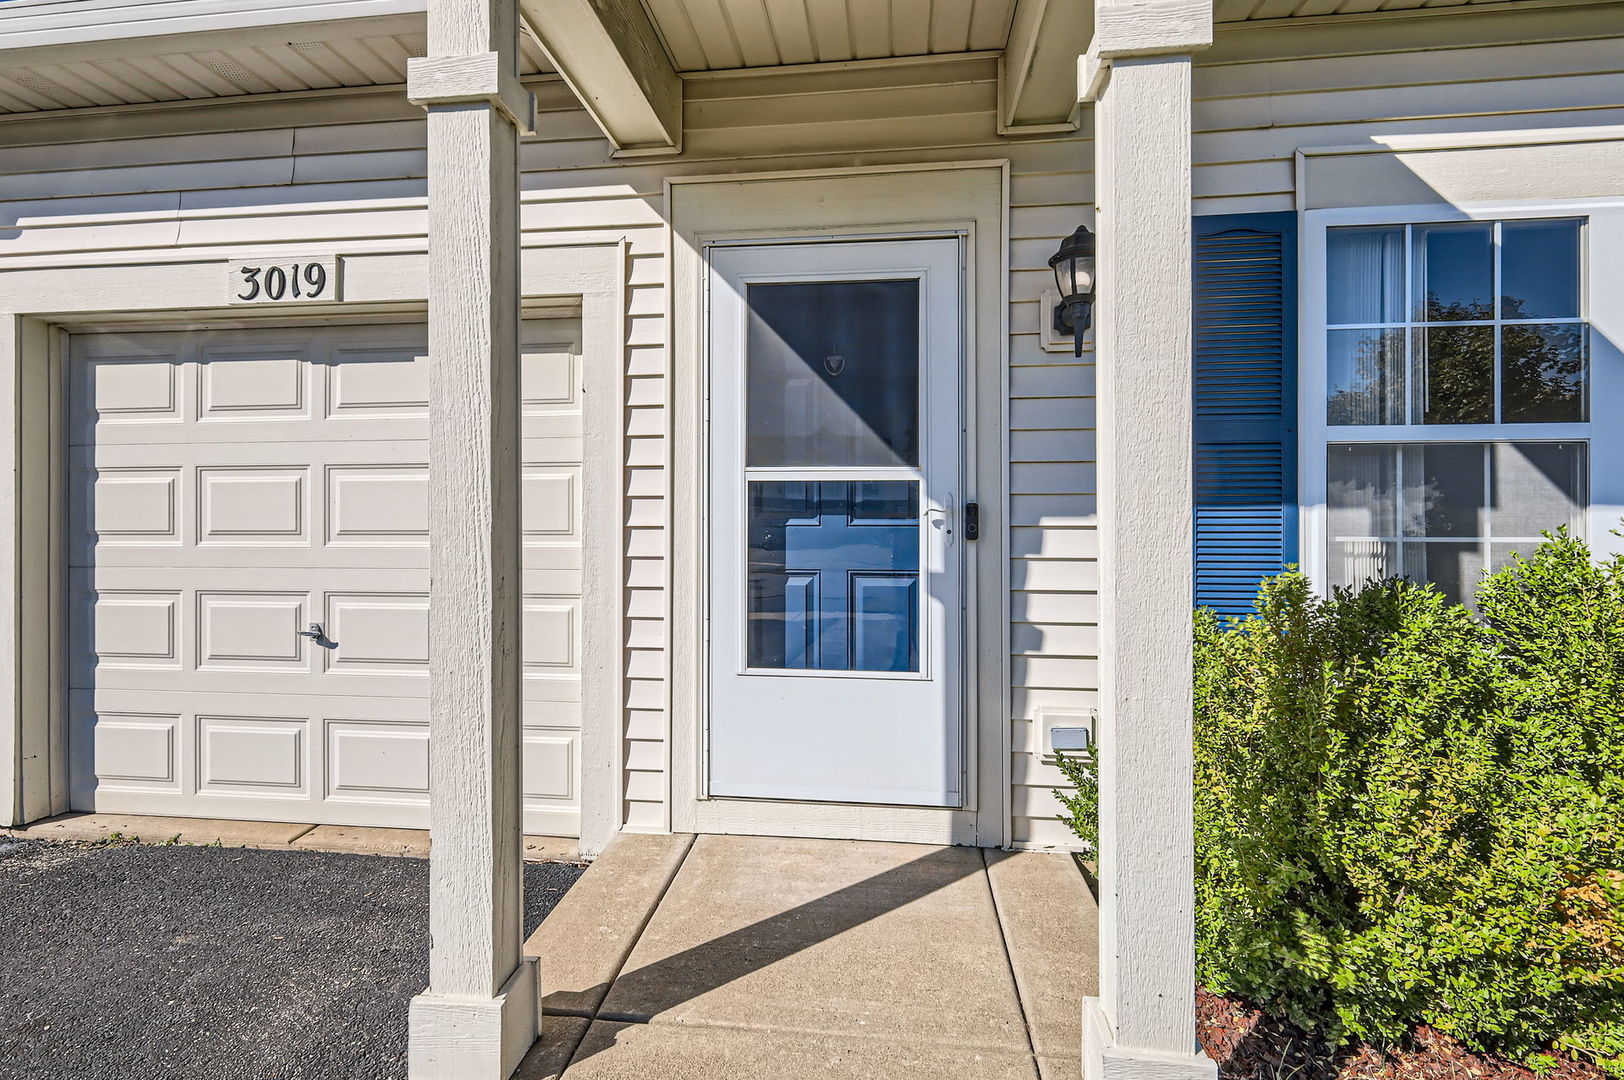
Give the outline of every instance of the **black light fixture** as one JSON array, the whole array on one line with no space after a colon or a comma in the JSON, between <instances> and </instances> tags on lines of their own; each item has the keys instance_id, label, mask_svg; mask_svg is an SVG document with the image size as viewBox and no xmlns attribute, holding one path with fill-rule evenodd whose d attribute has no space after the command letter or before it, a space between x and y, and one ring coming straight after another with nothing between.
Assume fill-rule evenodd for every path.
<instances>
[{"instance_id":1,"label":"black light fixture","mask_svg":"<svg viewBox=\"0 0 1624 1080\"><path fill-rule=\"evenodd\" d=\"M1086 225L1081 225L1064 241L1048 262L1054 274L1058 291L1061 298L1053 313L1054 327L1058 333L1072 335L1074 342L1074 356L1081 357L1084 332L1091 326L1091 316L1095 287L1095 236Z\"/></svg>"}]
</instances>

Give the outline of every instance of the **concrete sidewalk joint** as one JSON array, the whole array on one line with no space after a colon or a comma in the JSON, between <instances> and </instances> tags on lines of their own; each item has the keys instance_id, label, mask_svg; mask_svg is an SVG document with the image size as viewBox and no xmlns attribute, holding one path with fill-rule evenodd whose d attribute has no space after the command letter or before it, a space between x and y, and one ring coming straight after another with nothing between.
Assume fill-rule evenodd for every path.
<instances>
[{"instance_id":1,"label":"concrete sidewalk joint","mask_svg":"<svg viewBox=\"0 0 1624 1080\"><path fill-rule=\"evenodd\" d=\"M135 815L90 813L69 813L17 828L0 830L0 835L64 842L99 843L120 842L298 850L427 858L431 850L427 830ZM524 859L535 862L579 862L578 842L571 838L530 836L524 838Z\"/></svg>"}]
</instances>

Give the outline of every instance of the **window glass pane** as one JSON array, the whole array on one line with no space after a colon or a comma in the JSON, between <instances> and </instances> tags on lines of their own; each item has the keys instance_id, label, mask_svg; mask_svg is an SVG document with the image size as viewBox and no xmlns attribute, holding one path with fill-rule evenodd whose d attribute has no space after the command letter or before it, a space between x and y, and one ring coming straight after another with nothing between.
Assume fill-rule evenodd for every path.
<instances>
[{"instance_id":1,"label":"window glass pane","mask_svg":"<svg viewBox=\"0 0 1624 1080\"><path fill-rule=\"evenodd\" d=\"M1501 319L1578 317L1580 313L1579 297L1581 220L1504 222L1501 227Z\"/></svg>"},{"instance_id":2,"label":"window glass pane","mask_svg":"<svg viewBox=\"0 0 1624 1080\"><path fill-rule=\"evenodd\" d=\"M1428 424L1492 423L1494 419L1494 328L1489 326L1431 327L1415 331L1415 343L1421 388L1421 422Z\"/></svg>"},{"instance_id":3,"label":"window glass pane","mask_svg":"<svg viewBox=\"0 0 1624 1080\"><path fill-rule=\"evenodd\" d=\"M1587 332L1580 324L1512 324L1501 328L1502 398L1502 420L1508 423L1587 421Z\"/></svg>"},{"instance_id":4,"label":"window glass pane","mask_svg":"<svg viewBox=\"0 0 1624 1080\"><path fill-rule=\"evenodd\" d=\"M1335 228L1327 231L1327 295L1328 321L1332 324L1368 324L1404 321L1404 228L1400 226L1374 228Z\"/></svg>"},{"instance_id":5,"label":"window glass pane","mask_svg":"<svg viewBox=\"0 0 1624 1080\"><path fill-rule=\"evenodd\" d=\"M1327 452L1327 489L1328 533L1333 543L1364 538L1394 537L1398 535L1396 489L1398 447L1391 445L1330 445Z\"/></svg>"},{"instance_id":6,"label":"window glass pane","mask_svg":"<svg viewBox=\"0 0 1624 1080\"><path fill-rule=\"evenodd\" d=\"M1334 541L1330 543L1327 565L1328 586L1333 589L1348 588L1357 589L1370 582L1385 580L1398 575L1398 543L1368 540L1356 541Z\"/></svg>"},{"instance_id":7,"label":"window glass pane","mask_svg":"<svg viewBox=\"0 0 1624 1080\"><path fill-rule=\"evenodd\" d=\"M912 481L839 482L751 482L747 485L750 564L748 584L748 665L753 668L908 672L920 670L920 552L918 484Z\"/></svg>"},{"instance_id":8,"label":"window glass pane","mask_svg":"<svg viewBox=\"0 0 1624 1080\"><path fill-rule=\"evenodd\" d=\"M1416 318L1421 321L1483 320L1492 318L1493 275L1492 266L1492 224L1488 223L1414 225L1412 232L1414 238L1412 280L1417 291Z\"/></svg>"},{"instance_id":9,"label":"window glass pane","mask_svg":"<svg viewBox=\"0 0 1624 1080\"><path fill-rule=\"evenodd\" d=\"M1579 526L1586 506L1587 446L1584 442L1331 444L1327 458L1327 585L1353 586L1391 576L1435 583L1454 601L1468 603L1485 568L1503 566L1513 550L1532 551L1543 531Z\"/></svg>"},{"instance_id":10,"label":"window glass pane","mask_svg":"<svg viewBox=\"0 0 1624 1080\"><path fill-rule=\"evenodd\" d=\"M1484 535L1486 486L1485 481L1485 443L1435 443L1406 445L1400 448L1403 484L1400 496L1400 522L1402 535L1408 537L1451 538L1476 538Z\"/></svg>"},{"instance_id":11,"label":"window glass pane","mask_svg":"<svg viewBox=\"0 0 1624 1080\"><path fill-rule=\"evenodd\" d=\"M1581 506L1585 504L1586 445L1578 442L1557 443L1498 443L1491 446L1492 460L1490 515L1491 534L1498 539L1531 539L1563 525L1576 526Z\"/></svg>"},{"instance_id":12,"label":"window glass pane","mask_svg":"<svg viewBox=\"0 0 1624 1080\"><path fill-rule=\"evenodd\" d=\"M1328 422L1333 425L1402 424L1408 421L1405 387L1404 330L1334 330L1328 332Z\"/></svg>"},{"instance_id":13,"label":"window glass pane","mask_svg":"<svg viewBox=\"0 0 1624 1080\"><path fill-rule=\"evenodd\" d=\"M1420 582L1430 582L1438 587L1451 602L1464 603L1470 600L1486 569L1483 545L1479 543L1412 543L1403 543L1401 552L1402 570L1396 575Z\"/></svg>"},{"instance_id":14,"label":"window glass pane","mask_svg":"<svg viewBox=\"0 0 1624 1080\"><path fill-rule=\"evenodd\" d=\"M747 462L749 466L885 466L918 464L919 340L919 284L917 280L771 284L748 285Z\"/></svg>"}]
</instances>

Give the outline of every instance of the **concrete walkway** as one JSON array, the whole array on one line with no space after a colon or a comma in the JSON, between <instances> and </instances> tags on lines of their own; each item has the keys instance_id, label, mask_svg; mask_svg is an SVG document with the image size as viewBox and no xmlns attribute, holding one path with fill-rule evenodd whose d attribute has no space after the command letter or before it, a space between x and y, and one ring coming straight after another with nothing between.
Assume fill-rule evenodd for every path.
<instances>
[{"instance_id":1,"label":"concrete walkway","mask_svg":"<svg viewBox=\"0 0 1624 1080\"><path fill-rule=\"evenodd\" d=\"M1095 990L1095 905L1069 856L913 845L747 837L623 835L612 844L526 944L540 958L544 1000L543 1036L519 1070L520 1080L720 1080L724 1078L866 1080L1056 1080L1080 1076L1080 999Z\"/></svg>"},{"instance_id":2,"label":"concrete walkway","mask_svg":"<svg viewBox=\"0 0 1624 1080\"><path fill-rule=\"evenodd\" d=\"M0 829L0 836L60 842L102 843L118 840L155 844L172 843L185 845L274 850L305 850L325 852L427 858L431 850L427 830L137 815L71 812L21 827ZM524 836L524 860L535 862L578 862L578 844L573 838Z\"/></svg>"}]
</instances>

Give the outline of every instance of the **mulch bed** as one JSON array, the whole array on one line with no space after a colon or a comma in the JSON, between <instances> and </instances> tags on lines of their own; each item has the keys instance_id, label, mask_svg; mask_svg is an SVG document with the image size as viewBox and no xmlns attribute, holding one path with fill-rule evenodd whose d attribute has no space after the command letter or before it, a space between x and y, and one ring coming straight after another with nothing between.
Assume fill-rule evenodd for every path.
<instances>
[{"instance_id":1,"label":"mulch bed","mask_svg":"<svg viewBox=\"0 0 1624 1080\"><path fill-rule=\"evenodd\" d=\"M1472 1053L1452 1038L1426 1026L1418 1026L1406 1047L1382 1049L1366 1044L1347 1046L1332 1045L1239 999L1197 989L1198 1034L1204 1050L1218 1063L1221 1080L1605 1080L1600 1067L1570 1060L1540 1077L1521 1064L1497 1056Z\"/></svg>"}]
</instances>

